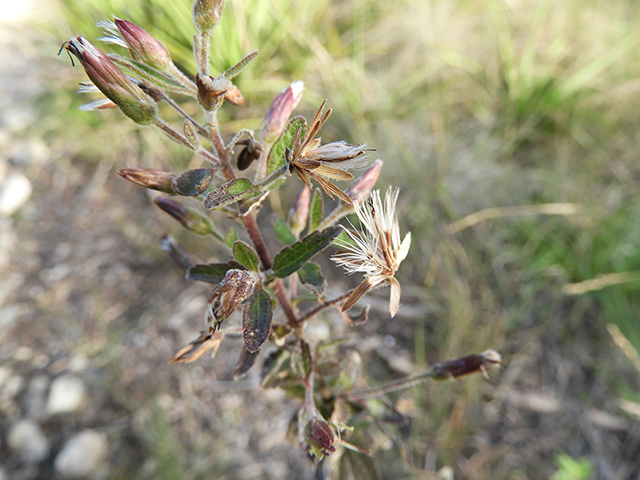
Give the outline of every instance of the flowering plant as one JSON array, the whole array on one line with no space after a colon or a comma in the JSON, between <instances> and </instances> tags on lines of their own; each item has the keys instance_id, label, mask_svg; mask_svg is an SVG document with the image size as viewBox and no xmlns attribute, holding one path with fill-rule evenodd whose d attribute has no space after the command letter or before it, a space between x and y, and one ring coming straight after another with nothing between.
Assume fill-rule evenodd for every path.
<instances>
[{"instance_id":1,"label":"flowering plant","mask_svg":"<svg viewBox=\"0 0 640 480\"><path fill-rule=\"evenodd\" d=\"M400 306L400 284L395 276L411 245L409 232L402 240L396 210L399 189L390 187L382 200L379 190L372 190L381 172L382 160L374 160L365 145L351 145L341 140L322 145L319 133L331 114L323 102L309 125L303 116L290 117L302 97L303 82L294 82L273 100L257 136L253 131L240 130L226 143L218 124L217 112L226 102L243 106L245 98L232 81L259 53L253 50L232 67L215 77L209 73L209 39L222 14L225 0L195 0L193 18L197 33L193 46L198 72L191 78L175 66L166 47L139 26L122 19L98 23L107 32L104 41L127 48L131 57L104 53L79 35L65 43L66 50L80 62L92 83L82 83L82 92L100 92L106 97L82 107L88 110L117 108L136 123L157 127L164 135L201 157L204 166L176 173L144 168L126 168L117 172L128 181L173 197L159 196L153 202L192 233L211 237L227 248L231 258L224 262L204 263L167 235L161 245L186 272L186 279L212 284L204 315L204 327L195 340L176 353L171 363L192 363L211 349L213 357L226 336L241 332L244 342L233 378L240 378L250 370L267 341L270 345L262 370L262 387L280 387L303 402L296 419L297 441L318 459L336 452L343 458L344 447L368 456L367 445L354 445L347 441L354 416L367 412L366 399L431 379L444 380L488 369L500 363L500 356L494 351L443 362L424 373L372 389L356 390L357 375L350 375L348 351L342 349L344 341L314 342L305 334L305 326L327 308L337 308L351 326L367 321L369 307L354 315L348 313L370 290L388 285L390 289L389 315L395 316ZM273 221L273 229L282 246L274 256L267 247L257 217L266 198L295 172L303 183L286 218ZM326 298L327 281L313 258L333 244L341 248L330 258L349 274L362 274L364 278L357 287L334 298ZM248 241L240 240L234 228L224 234L206 210L230 218L242 226ZM192 118L169 94L187 95L199 103L204 122ZM182 118L180 129L161 117L160 103L166 104ZM298 303L310 297L297 292L300 283L310 292L315 305L302 313ZM343 227L337 223L354 211L362 226ZM328 214L324 212L323 193L339 203ZM241 328L230 326L227 319L241 310ZM346 190L335 183L353 179L357 170L365 170ZM174 197L191 197L201 208L189 207Z\"/></svg>"}]
</instances>

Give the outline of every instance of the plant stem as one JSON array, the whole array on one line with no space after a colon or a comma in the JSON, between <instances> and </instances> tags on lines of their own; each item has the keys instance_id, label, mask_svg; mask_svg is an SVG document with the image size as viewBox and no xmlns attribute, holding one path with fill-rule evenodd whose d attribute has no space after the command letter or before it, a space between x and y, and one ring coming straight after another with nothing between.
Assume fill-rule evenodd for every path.
<instances>
[{"instance_id":1,"label":"plant stem","mask_svg":"<svg viewBox=\"0 0 640 480\"><path fill-rule=\"evenodd\" d=\"M434 370L431 368L426 371L418 375L407 377L373 388L353 391L344 393L339 396L342 398L353 400L363 400L380 396L392 392L412 387L425 382L434 375Z\"/></svg>"},{"instance_id":2,"label":"plant stem","mask_svg":"<svg viewBox=\"0 0 640 480\"><path fill-rule=\"evenodd\" d=\"M183 135L168 124L162 119L159 119L153 124L162 130L168 137L177 143L181 144L185 146L191 150L193 150L193 146L189 142Z\"/></svg>"},{"instance_id":3,"label":"plant stem","mask_svg":"<svg viewBox=\"0 0 640 480\"><path fill-rule=\"evenodd\" d=\"M165 101L173 108L184 118L190 121L196 128L201 135L208 136L208 132L207 129L185 112L173 99L168 96L163 92L161 94L162 99Z\"/></svg>"},{"instance_id":4,"label":"plant stem","mask_svg":"<svg viewBox=\"0 0 640 480\"><path fill-rule=\"evenodd\" d=\"M300 318L299 321L301 323L310 319L325 309L334 306L339 303L346 299L353 293L354 289L348 291L342 295L334 299L325 301L318 306L309 311Z\"/></svg>"},{"instance_id":5,"label":"plant stem","mask_svg":"<svg viewBox=\"0 0 640 480\"><path fill-rule=\"evenodd\" d=\"M230 181L236 178L235 174L230 164L229 157L229 153L224 144L219 128L216 111L211 111L205 110L205 116L209 132L209 136L213 146L218 155L221 164L223 176L229 181Z\"/></svg>"}]
</instances>

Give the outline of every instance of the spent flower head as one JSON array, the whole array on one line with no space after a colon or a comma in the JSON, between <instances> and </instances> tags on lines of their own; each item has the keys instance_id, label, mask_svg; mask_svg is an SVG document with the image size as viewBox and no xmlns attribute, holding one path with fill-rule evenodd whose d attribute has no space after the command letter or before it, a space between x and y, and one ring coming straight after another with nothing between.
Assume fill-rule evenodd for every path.
<instances>
[{"instance_id":1,"label":"spent flower head","mask_svg":"<svg viewBox=\"0 0 640 480\"><path fill-rule=\"evenodd\" d=\"M287 159L292 169L296 171L302 180L311 188L310 178L315 180L326 194L332 199L336 196L347 203L352 203L352 199L327 179L336 180L350 180L354 176L347 171L365 168L372 162L367 152L372 151L365 148L367 144L351 145L343 141L334 142L321 146L321 138L314 138L331 114L331 108L323 115L326 99L318 110L305 136L301 138L301 129L299 129L294 138L292 149L287 151Z\"/></svg>"},{"instance_id":2,"label":"spent flower head","mask_svg":"<svg viewBox=\"0 0 640 480\"><path fill-rule=\"evenodd\" d=\"M353 244L338 240L334 243L345 249L330 257L334 262L344 267L348 274L362 273L365 279L354 291L343 305L342 311L347 311L366 293L379 286L388 283L391 288L389 309L392 317L397 313L401 292L400 284L394 276L401 262L406 258L411 242L411 234L407 233L401 242L396 211L396 204L399 191L398 187L390 187L385 194L384 205L381 199L379 190L373 191L367 201L357 204L355 211L361 223L361 231L345 231Z\"/></svg>"}]
</instances>

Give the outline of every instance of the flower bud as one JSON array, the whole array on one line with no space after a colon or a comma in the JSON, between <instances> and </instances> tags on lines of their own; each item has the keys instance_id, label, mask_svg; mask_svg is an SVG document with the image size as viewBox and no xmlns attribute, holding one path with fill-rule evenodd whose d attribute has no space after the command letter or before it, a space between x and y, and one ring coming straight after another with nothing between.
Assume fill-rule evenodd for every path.
<instances>
[{"instance_id":1,"label":"flower bud","mask_svg":"<svg viewBox=\"0 0 640 480\"><path fill-rule=\"evenodd\" d=\"M157 190L166 193L174 193L172 187L172 182L175 177L173 173L147 168L132 168L128 169L121 169L116 172L125 179L131 182L149 189Z\"/></svg>"},{"instance_id":2,"label":"flower bud","mask_svg":"<svg viewBox=\"0 0 640 480\"><path fill-rule=\"evenodd\" d=\"M215 78L205 74L198 73L196 77L196 83L198 91L198 99L203 107L208 110L215 110L219 108L223 102L226 91L230 84L229 80L223 77Z\"/></svg>"},{"instance_id":3,"label":"flower bud","mask_svg":"<svg viewBox=\"0 0 640 480\"><path fill-rule=\"evenodd\" d=\"M193 5L193 22L200 33L207 32L215 28L219 24L224 7L224 0L196 0Z\"/></svg>"},{"instance_id":4,"label":"flower bud","mask_svg":"<svg viewBox=\"0 0 640 480\"><path fill-rule=\"evenodd\" d=\"M97 88L120 108L122 112L135 122L142 125L148 125L156 122L157 112L156 103L147 95L118 68L106 55L83 38L79 36L68 41L65 48L78 58L86 73Z\"/></svg>"},{"instance_id":5,"label":"flower bud","mask_svg":"<svg viewBox=\"0 0 640 480\"><path fill-rule=\"evenodd\" d=\"M447 360L438 363L432 367L433 374L432 378L436 380L441 380L454 379L469 374L481 372L486 375L486 371L497 365L500 365L502 359L500 354L493 350L488 350L479 354L475 354L460 358Z\"/></svg>"},{"instance_id":6,"label":"flower bud","mask_svg":"<svg viewBox=\"0 0 640 480\"><path fill-rule=\"evenodd\" d=\"M328 455L336 450L334 445L335 439L333 431L329 424L325 420L316 418L312 420L305 426L304 435L305 440L311 448L313 452L318 458L322 458L323 455Z\"/></svg>"},{"instance_id":7,"label":"flower bud","mask_svg":"<svg viewBox=\"0 0 640 480\"><path fill-rule=\"evenodd\" d=\"M311 196L311 189L305 184L295 197L295 198L289 214L289 225L293 233L297 236L303 231L306 225L308 216Z\"/></svg>"},{"instance_id":8,"label":"flower bud","mask_svg":"<svg viewBox=\"0 0 640 480\"><path fill-rule=\"evenodd\" d=\"M126 20L115 18L114 21L129 49L133 59L143 62L150 66L164 71L172 62L170 55L165 46L146 31L133 23Z\"/></svg>"},{"instance_id":9,"label":"flower bud","mask_svg":"<svg viewBox=\"0 0 640 480\"><path fill-rule=\"evenodd\" d=\"M164 198L156 198L154 202L157 206L177 220L187 229L199 235L215 234L211 221L205 216L196 210L185 206L175 201Z\"/></svg>"},{"instance_id":10,"label":"flower bud","mask_svg":"<svg viewBox=\"0 0 640 480\"><path fill-rule=\"evenodd\" d=\"M241 106L245 104L245 100L240 90L234 84L230 83L225 92L224 97L227 101L235 105Z\"/></svg>"},{"instance_id":11,"label":"flower bud","mask_svg":"<svg viewBox=\"0 0 640 480\"><path fill-rule=\"evenodd\" d=\"M230 316L238 307L238 306L252 294L256 281L256 274L245 270L232 269L227 271L222 281L212 290L208 300L208 320L213 322L213 327L215 331L224 320Z\"/></svg>"},{"instance_id":12,"label":"flower bud","mask_svg":"<svg viewBox=\"0 0 640 480\"><path fill-rule=\"evenodd\" d=\"M382 160L378 159L355 181L345 193L352 199L353 203L361 203L367 199L371 191L375 185L379 177L383 162Z\"/></svg>"},{"instance_id":13,"label":"flower bud","mask_svg":"<svg viewBox=\"0 0 640 480\"><path fill-rule=\"evenodd\" d=\"M286 126L290 116L302 97L302 93L304 88L304 83L301 81L295 81L288 87L283 90L273 101L264 119L261 131L261 137L264 143L272 143L276 141Z\"/></svg>"},{"instance_id":14,"label":"flower bud","mask_svg":"<svg viewBox=\"0 0 640 480\"><path fill-rule=\"evenodd\" d=\"M186 270L195 265L203 263L199 258L188 251L174 239L169 235L166 234L161 237L161 248L169 254L176 264Z\"/></svg>"}]
</instances>

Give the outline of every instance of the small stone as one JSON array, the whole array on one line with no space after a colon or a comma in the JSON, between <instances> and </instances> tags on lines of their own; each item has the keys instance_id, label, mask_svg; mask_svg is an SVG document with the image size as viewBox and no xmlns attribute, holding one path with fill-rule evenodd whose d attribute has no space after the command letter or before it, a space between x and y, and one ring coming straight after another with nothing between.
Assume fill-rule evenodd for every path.
<instances>
[{"instance_id":1,"label":"small stone","mask_svg":"<svg viewBox=\"0 0 640 480\"><path fill-rule=\"evenodd\" d=\"M105 434L90 430L84 430L68 440L54 461L54 467L57 473L62 477L72 479L86 477L98 471L105 461L108 451L108 442Z\"/></svg>"},{"instance_id":2,"label":"small stone","mask_svg":"<svg viewBox=\"0 0 640 480\"><path fill-rule=\"evenodd\" d=\"M31 183L28 178L20 173L15 172L8 175L4 181L0 185L0 216L10 216L16 212L29 198L32 192L32 188Z\"/></svg>"},{"instance_id":3,"label":"small stone","mask_svg":"<svg viewBox=\"0 0 640 480\"><path fill-rule=\"evenodd\" d=\"M12 427L8 435L7 442L10 449L24 460L31 462L40 462L48 457L50 449L50 443L36 422L29 420L21 420Z\"/></svg>"},{"instance_id":4,"label":"small stone","mask_svg":"<svg viewBox=\"0 0 640 480\"><path fill-rule=\"evenodd\" d=\"M86 402L87 396L85 384L76 376L67 374L63 374L57 378L52 382L47 403L47 411L51 414L67 413L79 410Z\"/></svg>"}]
</instances>

